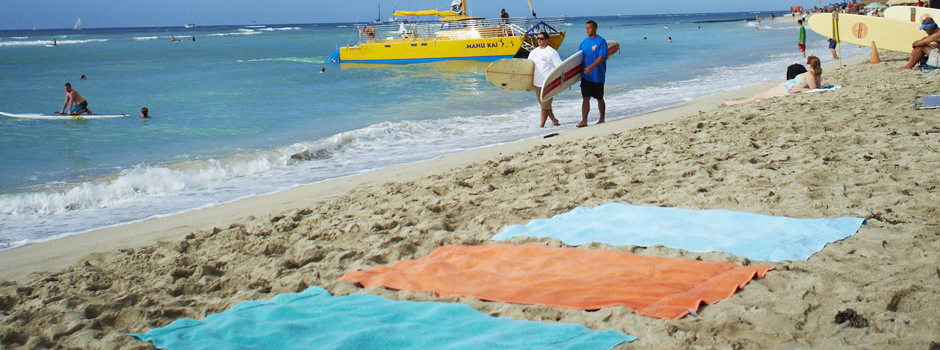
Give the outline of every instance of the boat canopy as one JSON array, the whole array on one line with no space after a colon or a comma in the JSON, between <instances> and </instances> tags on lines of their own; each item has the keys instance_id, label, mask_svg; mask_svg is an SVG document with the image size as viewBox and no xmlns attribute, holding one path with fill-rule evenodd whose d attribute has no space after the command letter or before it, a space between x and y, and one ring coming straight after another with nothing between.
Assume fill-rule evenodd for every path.
<instances>
[{"instance_id":1,"label":"boat canopy","mask_svg":"<svg viewBox=\"0 0 940 350\"><path fill-rule=\"evenodd\" d=\"M460 16L458 13L451 11L425 10L418 11L395 11L392 16L432 16L447 17Z\"/></svg>"}]
</instances>

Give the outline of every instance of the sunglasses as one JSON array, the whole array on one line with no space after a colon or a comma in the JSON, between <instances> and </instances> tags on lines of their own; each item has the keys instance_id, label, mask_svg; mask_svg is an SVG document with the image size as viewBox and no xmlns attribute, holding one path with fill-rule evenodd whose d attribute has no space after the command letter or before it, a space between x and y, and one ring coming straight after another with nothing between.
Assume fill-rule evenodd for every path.
<instances>
[{"instance_id":1,"label":"sunglasses","mask_svg":"<svg viewBox=\"0 0 940 350\"><path fill-rule=\"evenodd\" d=\"M537 40L547 40L547 38L542 37L538 37Z\"/></svg>"}]
</instances>

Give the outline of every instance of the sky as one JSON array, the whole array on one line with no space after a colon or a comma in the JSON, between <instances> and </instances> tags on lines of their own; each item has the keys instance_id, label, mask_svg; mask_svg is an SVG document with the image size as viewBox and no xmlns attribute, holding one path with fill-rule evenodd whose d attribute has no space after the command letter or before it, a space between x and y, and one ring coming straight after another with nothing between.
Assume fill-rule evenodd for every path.
<instances>
[{"instance_id":1,"label":"sky","mask_svg":"<svg viewBox=\"0 0 940 350\"><path fill-rule=\"evenodd\" d=\"M44 29L71 28L80 17L84 28L181 26L191 22L201 26L216 25L326 23L368 21L377 17L377 5L381 5L383 19L387 20L392 9L404 10L445 9L449 7L450 0L159 0L0 0L0 30L19 29ZM565 0L531 0L539 17L560 16L621 15L722 12L769 10L785 10L794 5L812 5L814 1L800 0L680 0L660 1L636 0L590 0L590 6L578 6L586 2ZM490 18L498 17L500 9L504 8L514 17L522 17L530 13L526 0L469 0L472 15Z\"/></svg>"}]
</instances>

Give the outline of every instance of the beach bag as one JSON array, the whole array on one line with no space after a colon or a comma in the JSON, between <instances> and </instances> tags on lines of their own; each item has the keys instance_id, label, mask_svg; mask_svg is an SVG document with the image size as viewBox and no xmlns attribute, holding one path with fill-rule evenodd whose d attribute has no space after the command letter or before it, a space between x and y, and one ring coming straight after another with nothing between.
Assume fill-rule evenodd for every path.
<instances>
[{"instance_id":1,"label":"beach bag","mask_svg":"<svg viewBox=\"0 0 940 350\"><path fill-rule=\"evenodd\" d=\"M793 64L791 65L787 68L786 79L790 80L794 78L798 75L807 72L807 69L801 64L796 63L798 64Z\"/></svg>"}]
</instances>

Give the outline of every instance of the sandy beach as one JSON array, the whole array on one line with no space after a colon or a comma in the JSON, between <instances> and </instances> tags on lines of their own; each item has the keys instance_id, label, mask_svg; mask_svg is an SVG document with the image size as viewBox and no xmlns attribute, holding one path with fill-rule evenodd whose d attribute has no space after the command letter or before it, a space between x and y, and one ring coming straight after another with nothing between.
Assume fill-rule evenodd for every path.
<instances>
[{"instance_id":1,"label":"sandy beach","mask_svg":"<svg viewBox=\"0 0 940 350\"><path fill-rule=\"evenodd\" d=\"M640 338L622 349L723 349L810 348L927 349L940 340L940 319L936 315L940 285L940 199L936 169L940 167L940 121L935 110L912 110L913 95L940 92L936 73L892 72L906 60L902 55L882 53L883 64L872 66L865 61L838 69L825 66L824 83L844 85L837 91L789 96L737 107L718 107L723 99L748 97L780 82L773 82L697 100L674 108L563 133L555 138L538 138L306 186L285 192L0 252L0 312L0 343L9 348L154 348L124 334L164 326L181 317L200 319L244 301L321 286L335 295L370 293L398 300L430 300L465 303L489 315L534 321L576 323L598 330L612 329ZM443 245L484 245L505 227L566 212L578 206L592 207L612 202L700 209L725 209L803 218L854 216L869 219L855 236L829 245L806 261L767 263L776 269L730 298L675 322L637 315L622 306L593 312L479 301L471 298L438 298L430 294L362 288L339 279L347 273L401 260L422 257ZM693 253L660 246L644 247L592 244L578 249L609 249L649 256L684 257L749 265L750 260L721 253ZM854 309L866 322L836 324L837 312ZM516 239L509 242L564 246L559 240Z\"/></svg>"}]
</instances>

